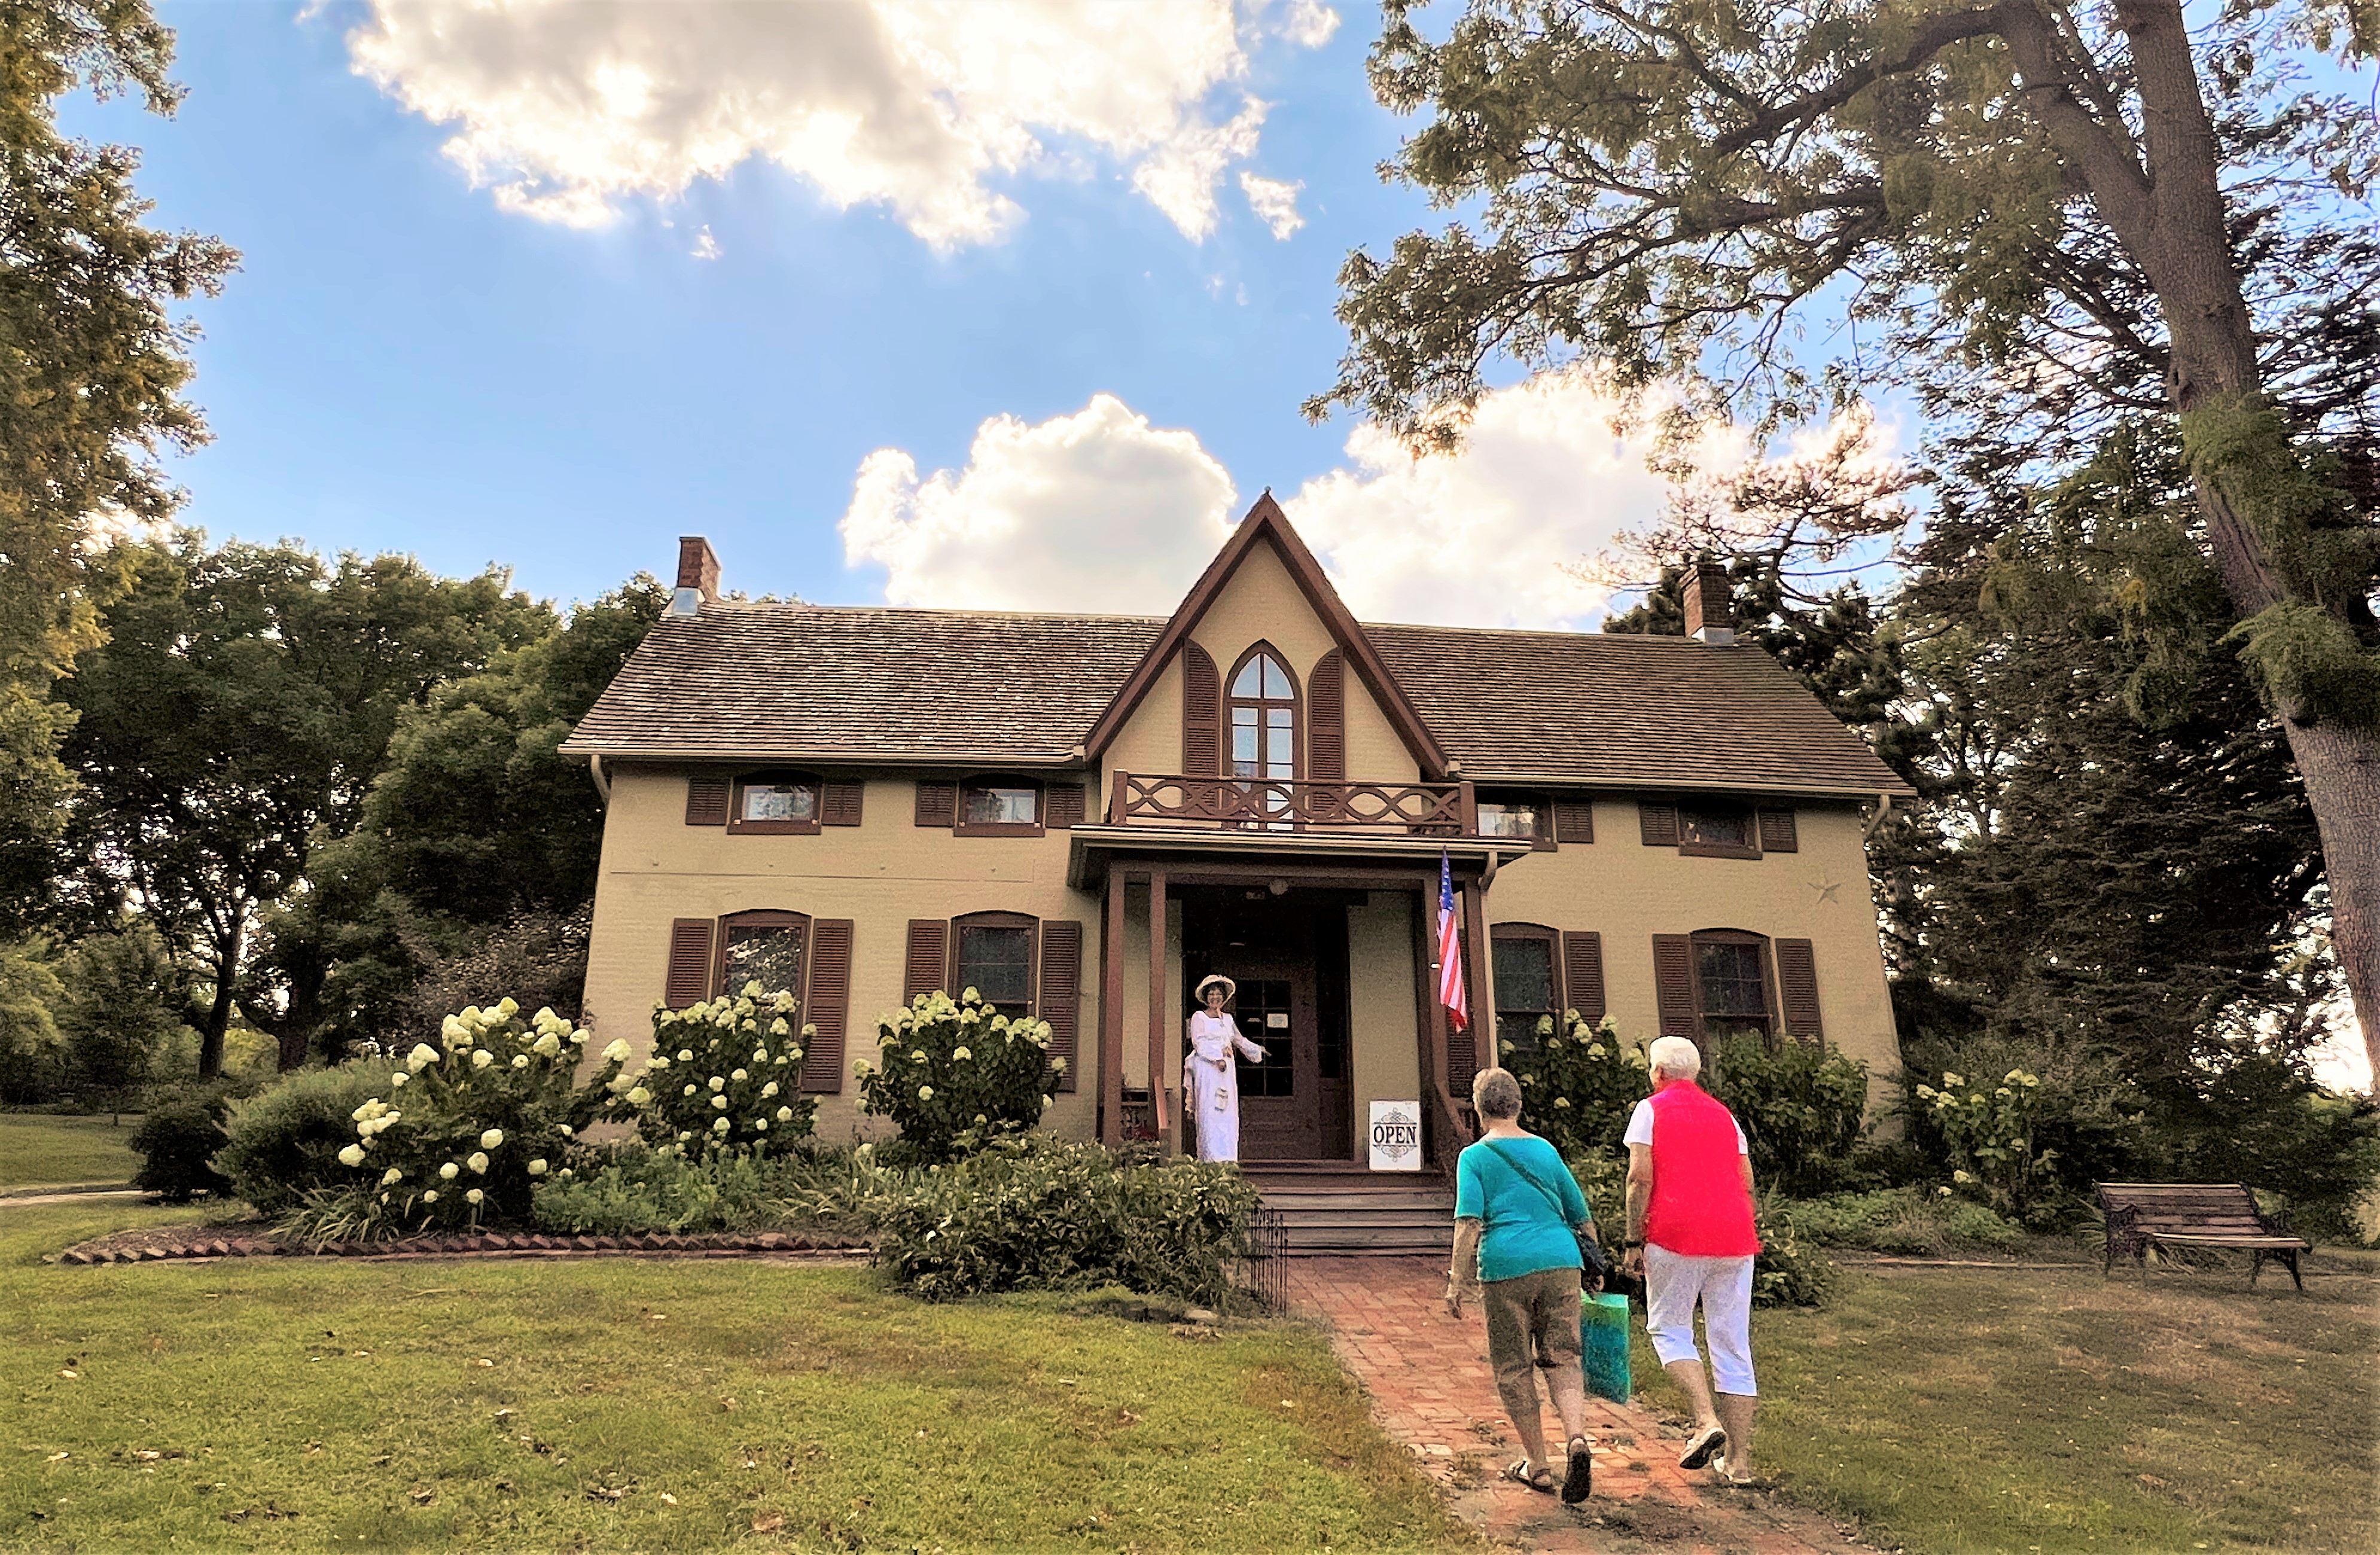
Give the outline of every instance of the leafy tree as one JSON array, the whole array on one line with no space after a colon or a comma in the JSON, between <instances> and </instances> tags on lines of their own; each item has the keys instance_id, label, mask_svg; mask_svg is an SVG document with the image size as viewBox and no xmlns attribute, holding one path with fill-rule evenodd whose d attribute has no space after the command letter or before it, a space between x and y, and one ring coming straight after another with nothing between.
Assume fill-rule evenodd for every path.
<instances>
[{"instance_id":1,"label":"leafy tree","mask_svg":"<svg viewBox=\"0 0 2380 1555\"><path fill-rule=\"evenodd\" d=\"M282 1040L285 1067L304 1061L304 1045L290 1043L288 1012L305 1008L326 967L251 966L259 915L304 885L314 832L353 830L403 710L425 704L440 682L480 670L497 653L552 630L552 612L509 589L501 571L457 582L431 577L409 558L342 556L334 568L294 545L209 547L190 531L167 543L125 542L107 557L129 581L103 614L106 645L84 652L62 690L79 718L65 749L83 783L67 837L76 864L68 904L99 923L135 909L155 926L188 966L201 1076L218 1074L234 1008Z\"/></svg>"},{"instance_id":2,"label":"leafy tree","mask_svg":"<svg viewBox=\"0 0 2380 1555\"><path fill-rule=\"evenodd\" d=\"M137 91L152 112L170 116L181 92L167 78L172 37L140 0L24 0L0 7L0 913L21 930L52 869L71 781L57 753L71 714L49 699L50 686L97 638L93 577L84 551L95 517L155 521L170 513L177 498L155 460L162 448L187 449L204 440L200 418L183 398L189 330L170 318L169 304L217 289L237 256L213 238L153 230L132 186L137 152L62 138L55 124L55 100L81 88L103 97Z\"/></svg>"},{"instance_id":3,"label":"leafy tree","mask_svg":"<svg viewBox=\"0 0 2380 1555\"><path fill-rule=\"evenodd\" d=\"M162 938L145 921L135 918L112 930L88 935L68 946L59 961L60 996L54 1008L63 1044L66 1082L86 1104L103 1100L119 1111L131 1093L158 1076L167 1059L193 1037L178 1013L188 1002L182 977Z\"/></svg>"},{"instance_id":4,"label":"leafy tree","mask_svg":"<svg viewBox=\"0 0 2380 1555\"><path fill-rule=\"evenodd\" d=\"M53 1012L63 991L43 945L37 941L0 944L0 1101L22 1103L46 1099L63 1067L63 1041Z\"/></svg>"},{"instance_id":5,"label":"leafy tree","mask_svg":"<svg viewBox=\"0 0 2380 1555\"><path fill-rule=\"evenodd\" d=\"M1376 93L1391 108L1434 115L1402 150L1395 171L1446 205L1477 202L1479 225L1403 237L1385 263L1359 250L1342 272L1353 346L1336 383L1306 408L1357 406L1422 444L1454 441L1491 358L1597 360L1625 391L1672 379L1701 384L1704 408L1748 409L1768 426L1888 373L1914 381L1933 411L1964 413L1969 430L2033 418L2049 455L2095 444L2122 416L2157 415L2182 448L2189 500L2143 512L2133 562L2088 577L2173 666L2211 663L2216 640L2237 651L2286 740L2321 831L2335 940L2368 1045L2380 1056L2380 627L2370 604L2380 577L2372 404L2380 258L2364 198L2380 150L2363 106L2291 79L2307 49L2369 57L2380 49L2380 18L2366 0L2230 6L2193 35L2177 0L2131 0L2093 11L2027 0L1830 0L1815 7L1751 0L1681 8L1644 0L1474 0L1440 42L1424 37L1407 0L1391 0L1371 65ZM1841 316L1834 365L1814 377L1791 346L1798 323L1823 310Z\"/></svg>"}]
</instances>

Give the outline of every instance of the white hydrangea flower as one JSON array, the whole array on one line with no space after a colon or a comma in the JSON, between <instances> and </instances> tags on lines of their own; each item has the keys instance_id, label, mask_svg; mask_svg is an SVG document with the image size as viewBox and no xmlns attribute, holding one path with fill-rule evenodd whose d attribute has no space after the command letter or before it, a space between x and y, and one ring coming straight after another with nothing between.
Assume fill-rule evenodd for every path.
<instances>
[{"instance_id":1,"label":"white hydrangea flower","mask_svg":"<svg viewBox=\"0 0 2380 1555\"><path fill-rule=\"evenodd\" d=\"M440 1197L438 1191L433 1189L424 1191L422 1197L425 1204L436 1202Z\"/></svg>"},{"instance_id":2,"label":"white hydrangea flower","mask_svg":"<svg viewBox=\"0 0 2380 1555\"><path fill-rule=\"evenodd\" d=\"M714 1109L723 1111L728 1105L728 1099L722 1095L713 1095L710 1099L710 1104Z\"/></svg>"},{"instance_id":3,"label":"white hydrangea flower","mask_svg":"<svg viewBox=\"0 0 2380 1555\"><path fill-rule=\"evenodd\" d=\"M572 1031L568 1039L569 1042L574 1045L583 1046L588 1042L589 1034L582 1028Z\"/></svg>"},{"instance_id":4,"label":"white hydrangea flower","mask_svg":"<svg viewBox=\"0 0 2380 1555\"><path fill-rule=\"evenodd\" d=\"M692 1084L688 1084L683 1087L682 1095L686 1097L693 1097L698 1093L699 1087Z\"/></svg>"},{"instance_id":5,"label":"white hydrangea flower","mask_svg":"<svg viewBox=\"0 0 2380 1555\"><path fill-rule=\"evenodd\" d=\"M417 1073L428 1065L439 1062L441 1055L426 1044L418 1044L408 1052L407 1064L409 1071Z\"/></svg>"},{"instance_id":6,"label":"white hydrangea flower","mask_svg":"<svg viewBox=\"0 0 2380 1555\"><path fill-rule=\"evenodd\" d=\"M763 1087L760 1093L763 1099L774 1097L779 1093L781 1088L777 1082L770 1081Z\"/></svg>"},{"instance_id":7,"label":"white hydrangea flower","mask_svg":"<svg viewBox=\"0 0 2380 1555\"><path fill-rule=\"evenodd\" d=\"M338 1160L344 1164L351 1168L362 1166L365 1157L364 1148L358 1144L350 1144L338 1152Z\"/></svg>"},{"instance_id":8,"label":"white hydrangea flower","mask_svg":"<svg viewBox=\"0 0 2380 1555\"><path fill-rule=\"evenodd\" d=\"M649 1103L651 1099L651 1092L645 1087L640 1086L633 1088L627 1092L626 1099L630 1103L640 1107Z\"/></svg>"},{"instance_id":9,"label":"white hydrangea flower","mask_svg":"<svg viewBox=\"0 0 2380 1555\"><path fill-rule=\"evenodd\" d=\"M383 1187L390 1186L401 1181L405 1175L400 1168L390 1167L384 1172L381 1181Z\"/></svg>"},{"instance_id":10,"label":"white hydrangea flower","mask_svg":"<svg viewBox=\"0 0 2380 1555\"><path fill-rule=\"evenodd\" d=\"M519 1007L516 1000L510 996L505 996L495 1008L494 1013L503 1019L509 1020L518 1013Z\"/></svg>"},{"instance_id":11,"label":"white hydrangea flower","mask_svg":"<svg viewBox=\"0 0 2380 1555\"><path fill-rule=\"evenodd\" d=\"M714 1075L708 1080L708 1088L715 1093L724 1090L726 1083L724 1077Z\"/></svg>"},{"instance_id":12,"label":"white hydrangea flower","mask_svg":"<svg viewBox=\"0 0 2380 1555\"><path fill-rule=\"evenodd\" d=\"M753 1119L752 1127L757 1132L766 1132L769 1127L769 1121L764 1118Z\"/></svg>"},{"instance_id":13,"label":"white hydrangea flower","mask_svg":"<svg viewBox=\"0 0 2380 1555\"><path fill-rule=\"evenodd\" d=\"M756 1063L765 1063L769 1060L770 1054L768 1049L764 1046L755 1047L752 1055L752 1062Z\"/></svg>"},{"instance_id":14,"label":"white hydrangea flower","mask_svg":"<svg viewBox=\"0 0 2380 1555\"><path fill-rule=\"evenodd\" d=\"M1055 1072L1063 1074L1068 1066L1068 1061L1062 1056L1053 1058L1050 1062L1052 1068Z\"/></svg>"},{"instance_id":15,"label":"white hydrangea flower","mask_svg":"<svg viewBox=\"0 0 2380 1555\"><path fill-rule=\"evenodd\" d=\"M549 1163L543 1157L531 1160L527 1168L528 1173L533 1177L545 1175L549 1168Z\"/></svg>"},{"instance_id":16,"label":"white hydrangea flower","mask_svg":"<svg viewBox=\"0 0 2380 1555\"><path fill-rule=\"evenodd\" d=\"M451 1160L440 1165L438 1174L442 1180L451 1181L458 1175L460 1169L458 1165Z\"/></svg>"},{"instance_id":17,"label":"white hydrangea flower","mask_svg":"<svg viewBox=\"0 0 2380 1555\"><path fill-rule=\"evenodd\" d=\"M748 1072L745 1069L739 1067L732 1072L729 1077L733 1081L740 1084L748 1078Z\"/></svg>"},{"instance_id":18,"label":"white hydrangea flower","mask_svg":"<svg viewBox=\"0 0 2380 1555\"><path fill-rule=\"evenodd\" d=\"M402 1087L411 1077L409 1073L406 1071L398 1071L392 1074L390 1077L390 1082L393 1088Z\"/></svg>"},{"instance_id":19,"label":"white hydrangea flower","mask_svg":"<svg viewBox=\"0 0 2380 1555\"><path fill-rule=\"evenodd\" d=\"M528 1055L516 1055L511 1062L512 1067L516 1070L526 1070L529 1065L530 1061Z\"/></svg>"},{"instance_id":20,"label":"white hydrangea flower","mask_svg":"<svg viewBox=\"0 0 2380 1555\"><path fill-rule=\"evenodd\" d=\"M920 1100L930 1100L934 1094L933 1087L929 1085L923 1085L918 1087L917 1095Z\"/></svg>"},{"instance_id":21,"label":"white hydrangea flower","mask_svg":"<svg viewBox=\"0 0 2380 1555\"><path fill-rule=\"evenodd\" d=\"M909 1055L910 1059L914 1062L926 1062L928 1055L923 1049L913 1049Z\"/></svg>"},{"instance_id":22,"label":"white hydrangea flower","mask_svg":"<svg viewBox=\"0 0 2380 1555\"><path fill-rule=\"evenodd\" d=\"M792 1121L795 1114L790 1106L782 1106L776 1112L776 1121L783 1123L788 1123Z\"/></svg>"},{"instance_id":23,"label":"white hydrangea flower","mask_svg":"<svg viewBox=\"0 0 2380 1555\"><path fill-rule=\"evenodd\" d=\"M483 1202L484 1197L483 1189L472 1188L467 1192L466 1197L468 1202L475 1206L479 1205Z\"/></svg>"},{"instance_id":24,"label":"white hydrangea flower","mask_svg":"<svg viewBox=\"0 0 2380 1555\"><path fill-rule=\"evenodd\" d=\"M494 1054L488 1050L480 1049L472 1051L472 1063L475 1069L484 1069L493 1063Z\"/></svg>"},{"instance_id":25,"label":"white hydrangea flower","mask_svg":"<svg viewBox=\"0 0 2380 1555\"><path fill-rule=\"evenodd\" d=\"M539 1037L532 1046L532 1052L551 1059L558 1054L562 1045L560 1038L553 1031L548 1031Z\"/></svg>"},{"instance_id":26,"label":"white hydrangea flower","mask_svg":"<svg viewBox=\"0 0 2380 1555\"><path fill-rule=\"evenodd\" d=\"M483 1132L479 1140L483 1148L492 1149L501 1147L504 1140L505 1136L500 1128L492 1128Z\"/></svg>"},{"instance_id":27,"label":"white hydrangea flower","mask_svg":"<svg viewBox=\"0 0 2380 1555\"><path fill-rule=\"evenodd\" d=\"M771 1034L782 1037L790 1034L790 1025L782 1015L771 1021L769 1029Z\"/></svg>"},{"instance_id":28,"label":"white hydrangea flower","mask_svg":"<svg viewBox=\"0 0 2380 1555\"><path fill-rule=\"evenodd\" d=\"M442 1022L442 1037L450 1048L468 1044L470 1038L469 1031L461 1018L450 1014Z\"/></svg>"},{"instance_id":29,"label":"white hydrangea flower","mask_svg":"<svg viewBox=\"0 0 2380 1555\"><path fill-rule=\"evenodd\" d=\"M717 1118L711 1126L712 1132L722 1135L728 1132L732 1125L730 1120L723 1117Z\"/></svg>"},{"instance_id":30,"label":"white hydrangea flower","mask_svg":"<svg viewBox=\"0 0 2380 1555\"><path fill-rule=\"evenodd\" d=\"M677 1062L689 1063L693 1062L694 1054L690 1049L680 1049L675 1056Z\"/></svg>"},{"instance_id":31,"label":"white hydrangea flower","mask_svg":"<svg viewBox=\"0 0 2380 1555\"><path fill-rule=\"evenodd\" d=\"M952 1058L955 1061L966 1061L972 1058L971 1050L964 1044L953 1049Z\"/></svg>"},{"instance_id":32,"label":"white hydrangea flower","mask_svg":"<svg viewBox=\"0 0 2380 1555\"><path fill-rule=\"evenodd\" d=\"M671 1060L663 1055L655 1055L647 1063L645 1072L650 1073L666 1071L671 1065Z\"/></svg>"},{"instance_id":33,"label":"white hydrangea flower","mask_svg":"<svg viewBox=\"0 0 2380 1555\"><path fill-rule=\"evenodd\" d=\"M630 1045L624 1037L613 1039L602 1051L601 1056L608 1062L621 1062L625 1060L631 1052Z\"/></svg>"},{"instance_id":34,"label":"white hydrangea flower","mask_svg":"<svg viewBox=\"0 0 2380 1555\"><path fill-rule=\"evenodd\" d=\"M484 1152L476 1151L468 1157L465 1163L474 1174L486 1174L491 1160Z\"/></svg>"}]
</instances>

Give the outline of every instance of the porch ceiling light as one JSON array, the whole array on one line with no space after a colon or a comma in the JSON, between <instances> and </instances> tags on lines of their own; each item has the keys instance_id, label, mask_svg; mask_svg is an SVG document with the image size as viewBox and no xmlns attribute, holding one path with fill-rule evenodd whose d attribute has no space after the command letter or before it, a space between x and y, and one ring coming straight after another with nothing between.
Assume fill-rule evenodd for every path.
<instances>
[{"instance_id":1,"label":"porch ceiling light","mask_svg":"<svg viewBox=\"0 0 2380 1555\"><path fill-rule=\"evenodd\" d=\"M1290 882L1284 879L1275 879L1269 881L1269 888L1272 895L1278 897L1285 895L1290 888Z\"/></svg>"}]
</instances>

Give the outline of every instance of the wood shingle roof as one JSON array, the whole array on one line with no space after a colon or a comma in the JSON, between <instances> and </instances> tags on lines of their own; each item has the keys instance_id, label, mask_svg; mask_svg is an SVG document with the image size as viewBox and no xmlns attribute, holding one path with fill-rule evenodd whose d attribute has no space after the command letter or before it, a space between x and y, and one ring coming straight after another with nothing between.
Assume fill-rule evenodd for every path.
<instances>
[{"instance_id":1,"label":"wood shingle roof","mask_svg":"<svg viewBox=\"0 0 2380 1555\"><path fill-rule=\"evenodd\" d=\"M644 759L1048 765L1079 761L1086 738L1165 630L1167 618L726 603L662 619L562 748L567 753ZM1755 647L1713 648L1689 638L1368 625L1362 628L1434 737L1474 780L1669 788L1742 789L1843 794L1907 793L1900 780L1779 664Z\"/></svg>"}]
</instances>

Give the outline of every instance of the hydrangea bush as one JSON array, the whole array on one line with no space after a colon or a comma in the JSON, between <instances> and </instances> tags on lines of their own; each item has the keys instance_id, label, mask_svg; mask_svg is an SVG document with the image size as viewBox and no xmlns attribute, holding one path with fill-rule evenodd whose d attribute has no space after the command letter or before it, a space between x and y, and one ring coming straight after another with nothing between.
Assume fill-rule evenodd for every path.
<instances>
[{"instance_id":1,"label":"hydrangea bush","mask_svg":"<svg viewBox=\"0 0 2380 1555\"><path fill-rule=\"evenodd\" d=\"M922 1162L948 1161L980 1149L992 1140L1031 1128L1052 1101L1049 1091L1065 1062L1050 1058L1050 1025L1031 1018L1012 1019L983 1002L976 989L968 987L955 1003L944 991L920 995L908 1006L879 1019L881 1067L859 1060L856 1065L864 1112L893 1120L900 1132L902 1153Z\"/></svg>"},{"instance_id":2,"label":"hydrangea bush","mask_svg":"<svg viewBox=\"0 0 2380 1555\"><path fill-rule=\"evenodd\" d=\"M1635 1104L1650 1093L1647 1064L1642 1047L1624 1042L1611 1016L1591 1025L1574 1009L1565 1013L1559 1031L1552 1017L1540 1017L1535 1046L1523 1050L1508 1040L1497 1043L1500 1063L1516 1075L1523 1088L1524 1126L1551 1142L1568 1160L1620 1153L1627 1122Z\"/></svg>"},{"instance_id":3,"label":"hydrangea bush","mask_svg":"<svg viewBox=\"0 0 2380 1555\"><path fill-rule=\"evenodd\" d=\"M2034 1111L2041 1082L2038 1074L2014 1067L1997 1082L1945 1070L1940 1088L1919 1084L1913 1095L1930 1110L1933 1122L1949 1147L1954 1162L1953 1182L1959 1189L2005 1212L2022 1212L2032 1201L2037 1185L2050 1182L2055 1150L2034 1150Z\"/></svg>"},{"instance_id":4,"label":"hydrangea bush","mask_svg":"<svg viewBox=\"0 0 2380 1555\"><path fill-rule=\"evenodd\" d=\"M418 1044L388 1079L385 1093L365 1099L351 1114L358 1138L339 1151L338 1160L357 1175L341 1222L360 1231L427 1231L528 1219L535 1182L559 1165L564 1149L629 1083L623 1071L628 1044L614 1040L588 1087L576 1084L588 1033L544 1008L524 1021L514 1000L483 1009L474 1006L444 1020L440 1045Z\"/></svg>"},{"instance_id":5,"label":"hydrangea bush","mask_svg":"<svg viewBox=\"0 0 2380 1555\"><path fill-rule=\"evenodd\" d=\"M815 1035L815 1026L795 1027L796 1002L790 992L766 993L753 981L738 995L722 997L680 1010L656 1008L653 1054L625 1087L618 1087L610 1115L632 1124L650 1145L681 1147L694 1156L727 1149L778 1154L811 1133L817 1103L800 1094L799 1073L807 1044Z\"/></svg>"}]
</instances>

